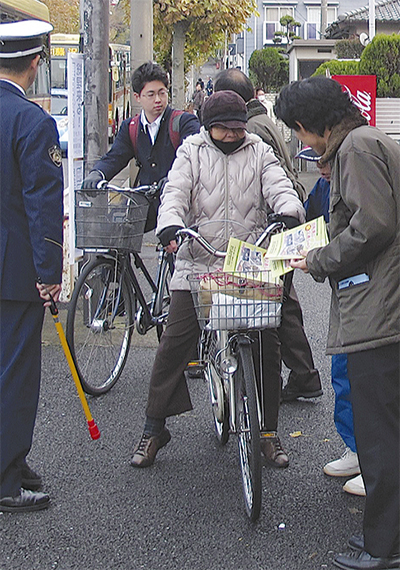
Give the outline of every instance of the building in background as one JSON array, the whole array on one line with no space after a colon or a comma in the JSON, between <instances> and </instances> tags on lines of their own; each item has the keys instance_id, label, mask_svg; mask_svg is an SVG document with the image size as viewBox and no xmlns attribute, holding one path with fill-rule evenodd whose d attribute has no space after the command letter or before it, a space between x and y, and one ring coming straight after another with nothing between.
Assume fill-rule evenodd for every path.
<instances>
[{"instance_id":1,"label":"building in background","mask_svg":"<svg viewBox=\"0 0 400 570\"><path fill-rule=\"evenodd\" d=\"M253 15L247 23L251 31L245 31L235 37L236 53L232 63L233 67L240 67L244 73L248 73L248 62L253 51L268 46L272 47L277 46L274 42L275 32L285 31L280 24L280 19L284 16L288 15L301 24L295 31L297 35L302 39L297 41L319 42L324 39L325 30L321 30L321 0L258 0L258 6L259 18ZM368 7L366 0L327 0L327 23L328 27L338 20L341 15L356 11L362 8ZM331 52L326 51L321 53L330 54L321 56L320 64L327 59L335 57L333 49ZM329 49L335 44L332 39L324 48ZM287 39L283 37L280 45L286 45ZM398 3L400 0L384 0ZM377 4L381 3L377 0Z\"/></svg>"},{"instance_id":2,"label":"building in background","mask_svg":"<svg viewBox=\"0 0 400 570\"><path fill-rule=\"evenodd\" d=\"M369 5L360 8L352 10L339 16L337 20L331 23L326 30L325 37L331 39L346 39L364 34L368 36L369 30ZM376 0L375 5L375 12L376 34L383 33L387 34L400 33L400 0Z\"/></svg>"}]
</instances>

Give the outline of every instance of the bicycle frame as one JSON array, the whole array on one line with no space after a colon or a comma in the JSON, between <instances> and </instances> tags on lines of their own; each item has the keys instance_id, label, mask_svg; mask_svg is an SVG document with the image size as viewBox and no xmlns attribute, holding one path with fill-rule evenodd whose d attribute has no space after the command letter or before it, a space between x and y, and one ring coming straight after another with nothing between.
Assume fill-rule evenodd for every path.
<instances>
[{"instance_id":1,"label":"bicycle frame","mask_svg":"<svg viewBox=\"0 0 400 570\"><path fill-rule=\"evenodd\" d=\"M222 347L217 354L211 357L214 362L218 361L218 366L220 370L220 376L223 380L223 387L227 396L229 404L229 419L230 433L235 434L237 431L236 419L237 415L235 393L235 373L237 369L237 363L235 355L235 351L231 346L236 343L250 343L255 342L245 333L230 333L227 331L218 331L221 338L221 343ZM203 331L200 341L200 365L207 366L211 364L211 360L208 356L208 349L203 347L207 342L207 331ZM264 411L260 401L262 402L263 378L260 379L261 387L261 393L257 400L257 409L260 428L263 424L264 416ZM212 393L211 396L212 405L216 404ZM221 356L225 353L225 357Z\"/></svg>"},{"instance_id":2,"label":"bicycle frame","mask_svg":"<svg viewBox=\"0 0 400 570\"><path fill-rule=\"evenodd\" d=\"M119 266L119 277L120 283L127 275L127 282L134 297L140 307L140 316L137 310L137 303L134 304L136 328L140 335L144 335L152 328L156 326L165 325L168 314L168 310L161 312L162 306L161 291L159 286L165 278L165 273L170 269L170 265L162 262L167 255L163 249L159 249L158 266L155 282L143 261L138 252L120 252L116 251L98 252L101 256L112 259L116 261L116 267ZM135 272L132 267L131 256L133 257L134 266L141 271L152 292L151 302L147 301ZM111 316L110 321L112 323L118 311L118 299ZM100 301L98 311L99 311L104 301ZM95 324L95 315L91 322Z\"/></svg>"},{"instance_id":3,"label":"bicycle frame","mask_svg":"<svg viewBox=\"0 0 400 570\"><path fill-rule=\"evenodd\" d=\"M125 274L128 276L128 282L131 290L134 294L134 299L141 305L137 313L137 303L134 304L136 328L139 334L144 335L155 326L161 326L165 325L168 314L168 310L162 311L163 305L162 292L159 286L165 281L167 270L173 272L173 261L169 260L163 249L159 248L158 267L155 282L153 279L138 252L127 252L116 250L88 249L84 251L98 254L115 259L121 268L121 274L120 279L123 279ZM117 193L125 195L130 201L136 193L145 195L150 199L157 195L161 188L160 184L146 185L134 188L123 188L110 184L107 180L99 181L98 190L111 190ZM130 256L133 257L134 266L141 271L152 292L151 302L147 302L137 277L133 269ZM163 263L166 256L168 263ZM116 312L111 317L115 318Z\"/></svg>"},{"instance_id":4,"label":"bicycle frame","mask_svg":"<svg viewBox=\"0 0 400 570\"><path fill-rule=\"evenodd\" d=\"M220 362L221 372L229 402L230 415L229 420L231 433L236 433L237 429L236 422L236 408L234 378L234 374L237 368L237 363L233 363L231 359L229 363L225 363L224 366ZM223 341L223 348L218 352L221 353L231 351L227 358L234 359L233 352L230 348L233 343L250 343L254 342L247 333L243 332L230 333L227 331L218 331ZM218 258L226 258L226 252L218 250L211 245L206 239L201 236L196 228L184 228L176 233L177 235L191 238L195 240L210 254ZM256 393L257 393L257 410L260 428L264 425L265 413L264 409L263 378L263 368L260 361L260 378ZM255 246L261 246L271 235L284 229L284 223L272 219L272 221L255 242ZM291 283L291 278L284 286L287 295L287 290ZM207 333L203 331L200 343L205 342L203 338ZM209 365L209 361L206 360L205 365ZM203 360L202 352L199 357ZM212 359L216 360L215 355Z\"/></svg>"}]
</instances>

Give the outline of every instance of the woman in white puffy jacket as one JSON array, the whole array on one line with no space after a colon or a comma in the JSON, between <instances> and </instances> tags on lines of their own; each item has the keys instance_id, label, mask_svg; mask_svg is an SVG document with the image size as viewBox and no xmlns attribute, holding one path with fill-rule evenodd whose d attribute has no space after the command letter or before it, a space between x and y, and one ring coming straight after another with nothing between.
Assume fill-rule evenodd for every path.
<instances>
[{"instance_id":1,"label":"woman in white puffy jacket","mask_svg":"<svg viewBox=\"0 0 400 570\"><path fill-rule=\"evenodd\" d=\"M294 225L305 220L305 212L297 194L271 149L256 135L248 134L245 130L247 120L246 107L242 98L232 91L220 91L212 95L204 105L203 126L199 134L188 137L179 148L163 192L158 216L157 235L168 252L177 251L175 236L177 230L194 224L208 228L207 239L219 247L232 235L251 242L265 229L268 209L283 216L288 225ZM200 331L193 305L187 277L190 273L216 270L222 262L214 261L210 267L210 256L197 243L185 241L178 251L175 271L171 283L172 296L167 327L162 337L156 356L151 376L144 432L133 453L131 464L136 467L147 467L153 463L158 450L169 442L171 435L165 425L166 418L192 409L184 372L190 360L196 358L196 349ZM275 467L286 467L289 461L277 435L278 414L280 398L280 354L276 343L269 343L268 339L277 334L272 328L262 331L261 348L263 359L266 425L262 426L261 449L267 461ZM238 237L238 226L241 230Z\"/></svg>"}]
</instances>

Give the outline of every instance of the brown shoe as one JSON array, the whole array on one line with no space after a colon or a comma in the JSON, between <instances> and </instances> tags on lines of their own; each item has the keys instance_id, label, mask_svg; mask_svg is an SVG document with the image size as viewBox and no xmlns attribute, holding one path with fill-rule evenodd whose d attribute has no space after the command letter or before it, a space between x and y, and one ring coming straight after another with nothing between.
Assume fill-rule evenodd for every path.
<instances>
[{"instance_id":1,"label":"brown shoe","mask_svg":"<svg viewBox=\"0 0 400 570\"><path fill-rule=\"evenodd\" d=\"M165 446L171 440L171 435L168 429L164 427L161 433L156 436L150 436L143 434L139 443L134 449L130 464L135 467L143 468L151 466L154 462L158 450Z\"/></svg>"},{"instance_id":2,"label":"brown shoe","mask_svg":"<svg viewBox=\"0 0 400 570\"><path fill-rule=\"evenodd\" d=\"M267 433L261 433L261 450L264 455L267 462L271 465L275 467L282 468L286 468L289 464L289 459L286 453L282 447L279 437L276 434L276 432L271 432Z\"/></svg>"}]
</instances>

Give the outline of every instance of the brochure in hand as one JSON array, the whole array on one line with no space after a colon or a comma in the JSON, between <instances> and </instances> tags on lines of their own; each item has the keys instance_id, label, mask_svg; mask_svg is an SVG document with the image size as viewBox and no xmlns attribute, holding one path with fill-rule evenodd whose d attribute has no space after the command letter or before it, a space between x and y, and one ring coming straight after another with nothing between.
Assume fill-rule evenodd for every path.
<instances>
[{"instance_id":1,"label":"brochure in hand","mask_svg":"<svg viewBox=\"0 0 400 570\"><path fill-rule=\"evenodd\" d=\"M323 216L296 227L272 236L267 250L239 240L235 238L230 238L223 271L231 273L238 272L259 271L252 278L262 281L271 281L293 269L289 264L291 259L302 258L310 250L327 245L329 241Z\"/></svg>"},{"instance_id":2,"label":"brochure in hand","mask_svg":"<svg viewBox=\"0 0 400 570\"><path fill-rule=\"evenodd\" d=\"M271 237L270 244L267 251L267 258L279 260L301 258L310 250L327 245L328 241L326 226L323 216L321 216L289 230L276 234Z\"/></svg>"},{"instance_id":3,"label":"brochure in hand","mask_svg":"<svg viewBox=\"0 0 400 570\"><path fill-rule=\"evenodd\" d=\"M233 274L244 277L250 273L252 281L271 282L278 284L279 280L271 277L271 261L266 257L267 250L249 243L231 237L228 244L227 254L224 263L223 272Z\"/></svg>"}]
</instances>

